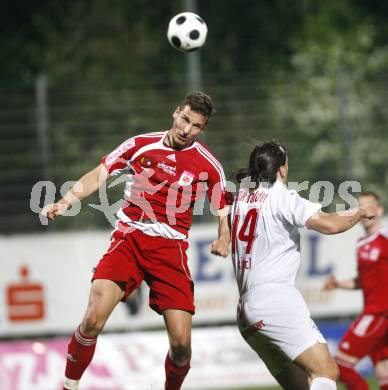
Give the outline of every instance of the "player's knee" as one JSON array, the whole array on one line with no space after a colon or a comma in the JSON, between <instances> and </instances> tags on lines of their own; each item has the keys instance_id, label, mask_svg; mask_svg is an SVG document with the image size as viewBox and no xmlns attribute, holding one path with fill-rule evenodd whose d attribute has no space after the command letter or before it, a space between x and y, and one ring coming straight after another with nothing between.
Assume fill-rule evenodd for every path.
<instances>
[{"instance_id":1,"label":"player's knee","mask_svg":"<svg viewBox=\"0 0 388 390\"><path fill-rule=\"evenodd\" d=\"M332 380L337 381L339 377L339 368L335 361L333 360L332 360L329 371L330 371L330 379L334 379Z\"/></svg>"},{"instance_id":2,"label":"player's knee","mask_svg":"<svg viewBox=\"0 0 388 390\"><path fill-rule=\"evenodd\" d=\"M189 340L178 340L180 341L173 342L171 343L170 348L171 353L174 361L184 361L191 358L191 345Z\"/></svg>"},{"instance_id":3,"label":"player's knee","mask_svg":"<svg viewBox=\"0 0 388 390\"><path fill-rule=\"evenodd\" d=\"M378 378L388 377L388 359L384 359L384 360L378 362L375 367L375 373Z\"/></svg>"},{"instance_id":4,"label":"player's knee","mask_svg":"<svg viewBox=\"0 0 388 390\"><path fill-rule=\"evenodd\" d=\"M81 330L86 336L95 337L101 332L105 324L105 320L95 313L91 312L88 312L85 316L82 322L81 326Z\"/></svg>"},{"instance_id":5,"label":"player's knee","mask_svg":"<svg viewBox=\"0 0 388 390\"><path fill-rule=\"evenodd\" d=\"M320 360L311 371L310 374L311 380L315 377L325 377L331 379L335 381L338 379L339 375L339 369L334 359L328 357L328 358Z\"/></svg>"},{"instance_id":6,"label":"player's knee","mask_svg":"<svg viewBox=\"0 0 388 390\"><path fill-rule=\"evenodd\" d=\"M321 370L320 376L326 377L335 381L337 381L339 376L339 370L338 366L334 360L335 359L329 359L328 362L327 360Z\"/></svg>"}]
</instances>

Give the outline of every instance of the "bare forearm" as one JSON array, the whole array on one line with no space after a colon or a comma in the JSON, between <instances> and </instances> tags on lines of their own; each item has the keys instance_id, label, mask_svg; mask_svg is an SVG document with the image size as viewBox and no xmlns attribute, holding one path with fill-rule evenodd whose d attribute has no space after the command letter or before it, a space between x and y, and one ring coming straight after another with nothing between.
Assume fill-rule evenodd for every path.
<instances>
[{"instance_id":1,"label":"bare forearm","mask_svg":"<svg viewBox=\"0 0 388 390\"><path fill-rule=\"evenodd\" d=\"M229 244L230 238L230 230L228 220L228 209L227 208L223 209L219 216L218 238L219 239L225 239Z\"/></svg>"},{"instance_id":2,"label":"bare forearm","mask_svg":"<svg viewBox=\"0 0 388 390\"><path fill-rule=\"evenodd\" d=\"M334 220L334 225L336 226L335 233L340 233L348 230L355 225L361 220L361 214L359 210L360 209L354 209L346 211L339 213L333 213L332 216Z\"/></svg>"},{"instance_id":3,"label":"bare forearm","mask_svg":"<svg viewBox=\"0 0 388 390\"><path fill-rule=\"evenodd\" d=\"M358 278L352 278L354 279L345 280L341 280L337 281L337 288L346 289L351 289L349 290L358 289L359 287Z\"/></svg>"},{"instance_id":4,"label":"bare forearm","mask_svg":"<svg viewBox=\"0 0 388 390\"><path fill-rule=\"evenodd\" d=\"M377 212L377 208L376 203L369 202L359 206L358 208L336 213L325 213L321 211L317 212L307 220L305 225L308 229L312 229L325 234L336 234L341 233L349 229L359 222L362 218L371 219L369 220L376 218Z\"/></svg>"},{"instance_id":5,"label":"bare forearm","mask_svg":"<svg viewBox=\"0 0 388 390\"><path fill-rule=\"evenodd\" d=\"M80 201L95 192L103 182L105 182L108 175L104 167L100 165L80 178L65 195L59 202L64 203L72 204L77 201Z\"/></svg>"},{"instance_id":6,"label":"bare forearm","mask_svg":"<svg viewBox=\"0 0 388 390\"><path fill-rule=\"evenodd\" d=\"M210 245L210 249L211 253L225 257L229 254L230 233L228 219L228 208L223 209L218 211L219 217L218 238Z\"/></svg>"},{"instance_id":7,"label":"bare forearm","mask_svg":"<svg viewBox=\"0 0 388 390\"><path fill-rule=\"evenodd\" d=\"M338 280L334 275L330 275L325 281L323 288L323 289L327 291L331 291L338 288L350 290L356 289L360 288L359 278L358 276L352 279L344 280Z\"/></svg>"},{"instance_id":8,"label":"bare forearm","mask_svg":"<svg viewBox=\"0 0 388 390\"><path fill-rule=\"evenodd\" d=\"M79 179L65 195L56 203L46 205L42 211L42 215L46 216L48 219L53 220L60 216L64 215L71 205L85 198L97 190L106 180L108 176L108 172L104 166L101 164L94 169L90 171Z\"/></svg>"},{"instance_id":9,"label":"bare forearm","mask_svg":"<svg viewBox=\"0 0 388 390\"><path fill-rule=\"evenodd\" d=\"M306 223L306 227L320 232L324 234L335 234L343 232L349 229L361 220L361 215L358 209L351 210L339 213L327 213L321 212L317 213L311 217L309 219Z\"/></svg>"}]
</instances>

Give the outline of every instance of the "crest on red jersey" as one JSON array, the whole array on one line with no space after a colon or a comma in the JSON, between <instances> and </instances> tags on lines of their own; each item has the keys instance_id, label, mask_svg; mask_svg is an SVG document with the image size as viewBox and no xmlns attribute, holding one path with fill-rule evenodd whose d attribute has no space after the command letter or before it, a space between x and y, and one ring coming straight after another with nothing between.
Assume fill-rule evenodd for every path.
<instances>
[{"instance_id":1,"label":"crest on red jersey","mask_svg":"<svg viewBox=\"0 0 388 390\"><path fill-rule=\"evenodd\" d=\"M140 160L140 164L145 168L150 168L152 164L152 161L148 158L143 156Z\"/></svg>"},{"instance_id":2,"label":"crest on red jersey","mask_svg":"<svg viewBox=\"0 0 388 390\"><path fill-rule=\"evenodd\" d=\"M179 185L184 186L190 185L193 181L195 177L196 176L192 173L188 171L183 171L178 182Z\"/></svg>"}]
</instances>

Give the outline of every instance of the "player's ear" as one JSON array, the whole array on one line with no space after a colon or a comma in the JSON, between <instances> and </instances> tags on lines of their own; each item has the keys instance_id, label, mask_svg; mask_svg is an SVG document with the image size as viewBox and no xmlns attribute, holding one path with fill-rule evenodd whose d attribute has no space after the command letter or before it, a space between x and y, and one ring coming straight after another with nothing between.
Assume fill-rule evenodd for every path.
<instances>
[{"instance_id":1,"label":"player's ear","mask_svg":"<svg viewBox=\"0 0 388 390\"><path fill-rule=\"evenodd\" d=\"M173 119L176 119L178 116L180 112L180 108L179 106L177 107L176 108L173 114Z\"/></svg>"},{"instance_id":2,"label":"player's ear","mask_svg":"<svg viewBox=\"0 0 388 390\"><path fill-rule=\"evenodd\" d=\"M382 206L378 206L377 212L377 216L380 217L382 217L384 214L384 208Z\"/></svg>"},{"instance_id":3,"label":"player's ear","mask_svg":"<svg viewBox=\"0 0 388 390\"><path fill-rule=\"evenodd\" d=\"M279 166L279 172L282 179L285 179L287 176L287 164L286 164Z\"/></svg>"}]
</instances>

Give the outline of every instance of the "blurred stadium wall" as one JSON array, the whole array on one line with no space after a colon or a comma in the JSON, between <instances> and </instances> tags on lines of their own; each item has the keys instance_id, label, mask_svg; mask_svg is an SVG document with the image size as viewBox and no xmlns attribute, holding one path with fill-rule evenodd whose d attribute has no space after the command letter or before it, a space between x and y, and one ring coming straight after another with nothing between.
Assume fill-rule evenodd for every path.
<instances>
[{"instance_id":1,"label":"blurred stadium wall","mask_svg":"<svg viewBox=\"0 0 388 390\"><path fill-rule=\"evenodd\" d=\"M0 235L0 251L2 255L0 279L0 288L3 298L0 302L0 382L2 390L50 390L60 386L65 363L68 338L79 322L86 307L92 269L106 248L110 230L98 230ZM217 224L196 224L192 229L188 253L191 275L194 280L197 312L193 319L193 363L185 388L193 390L268 386L275 383L264 365L243 341L235 325L235 317L238 295L230 259L221 259L209 253L208 246L216 237ZM96 356L82 383L83 389L141 390L162 388L164 355L168 345L167 335L162 329L164 320L148 307L148 287L144 284L125 304L119 303L108 322L97 346ZM355 242L362 232L359 226L346 233L331 237L304 230L302 236L302 266L298 277L297 284L328 342L330 349L335 352L339 339L345 330L350 318L360 311L362 304L360 291L337 291L330 293L322 291L323 280L332 272L340 278L352 277L355 273ZM371 363L365 358L357 367L365 374L371 374ZM155 367L149 375L149 366ZM334 317L342 320L333 322Z\"/></svg>"}]
</instances>

